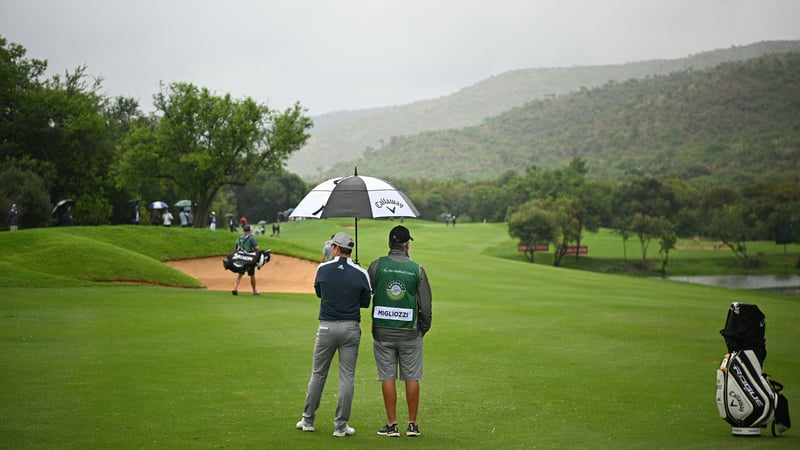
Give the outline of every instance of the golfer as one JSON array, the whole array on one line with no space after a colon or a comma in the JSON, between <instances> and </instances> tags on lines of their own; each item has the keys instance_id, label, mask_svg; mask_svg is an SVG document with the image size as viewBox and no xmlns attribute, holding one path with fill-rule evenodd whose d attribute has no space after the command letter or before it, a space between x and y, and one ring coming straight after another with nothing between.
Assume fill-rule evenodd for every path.
<instances>
[{"instance_id":1,"label":"golfer","mask_svg":"<svg viewBox=\"0 0 800 450\"><path fill-rule=\"evenodd\" d=\"M242 250L246 252L256 252L259 248L256 240L251 233L251 229L249 225L243 225L243 234L237 239L236 246L236 250ZM256 266L253 264L248 266L245 272L238 272L232 292L233 296L238 295L238 288L241 280L245 273L246 272L249 276L253 295L261 295L256 286L255 272Z\"/></svg>"},{"instance_id":2,"label":"golfer","mask_svg":"<svg viewBox=\"0 0 800 450\"><path fill-rule=\"evenodd\" d=\"M432 317L432 295L427 276L422 266L408 256L410 243L413 239L408 229L399 224L389 232L389 254L372 261L368 270L371 283L374 287L372 324L373 349L385 407L387 422L377 433L382 436L399 437L396 410L397 397L396 382L399 366L399 378L404 381L408 414L407 436L415 437L421 434L417 424L420 390L419 382L423 375L423 337L430 328Z\"/></svg>"},{"instance_id":3,"label":"golfer","mask_svg":"<svg viewBox=\"0 0 800 450\"><path fill-rule=\"evenodd\" d=\"M338 232L331 240L333 260L318 265L314 286L316 294L321 300L318 318L319 324L315 342L311 376L309 380L302 419L296 424L296 428L305 431L314 431L316 414L334 355L338 350L339 384L333 436L342 437L355 434L355 429L348 425L354 392L354 378L361 336L360 321L360 308L369 308L371 289L367 272L352 261L349 256L355 244L352 237L348 233Z\"/></svg>"}]
</instances>

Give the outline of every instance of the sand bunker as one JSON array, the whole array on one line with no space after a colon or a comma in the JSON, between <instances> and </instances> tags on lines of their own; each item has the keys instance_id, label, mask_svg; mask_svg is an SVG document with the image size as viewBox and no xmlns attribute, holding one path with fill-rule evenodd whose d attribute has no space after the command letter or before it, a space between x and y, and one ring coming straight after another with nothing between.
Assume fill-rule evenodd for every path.
<instances>
[{"instance_id":1,"label":"sand bunker","mask_svg":"<svg viewBox=\"0 0 800 450\"><path fill-rule=\"evenodd\" d=\"M272 254L270 262L255 272L258 290L262 292L301 293L314 293L313 285L318 263L288 256ZM203 282L209 290L218 290L231 291L237 274L224 269L222 264L223 256L205 258L171 261L165 263ZM244 294L250 292L250 284L249 277L245 274L239 287L240 293Z\"/></svg>"}]
</instances>

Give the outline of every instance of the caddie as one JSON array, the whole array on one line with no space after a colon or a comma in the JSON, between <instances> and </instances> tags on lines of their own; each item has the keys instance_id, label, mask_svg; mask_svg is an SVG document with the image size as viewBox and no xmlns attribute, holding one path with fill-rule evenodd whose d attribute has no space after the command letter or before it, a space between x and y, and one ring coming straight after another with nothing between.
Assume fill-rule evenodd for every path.
<instances>
[{"instance_id":1,"label":"caddie","mask_svg":"<svg viewBox=\"0 0 800 450\"><path fill-rule=\"evenodd\" d=\"M405 435L412 437L420 436L417 420L420 391L420 383L423 373L423 337L430 328L432 317L432 294L426 273L421 265L409 257L409 245L413 239L406 227L398 225L389 232L389 255L378 258L371 263L368 270L371 284L374 288L372 321L373 349L385 407L387 422L378 432L380 436L399 437L396 409L397 398L396 379L404 380L408 413L408 423Z\"/></svg>"}]
</instances>

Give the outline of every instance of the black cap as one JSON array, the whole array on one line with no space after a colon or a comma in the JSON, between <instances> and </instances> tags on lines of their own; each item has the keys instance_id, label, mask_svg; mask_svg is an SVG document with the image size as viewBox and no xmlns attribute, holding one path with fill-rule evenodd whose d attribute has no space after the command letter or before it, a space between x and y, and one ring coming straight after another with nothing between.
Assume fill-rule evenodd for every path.
<instances>
[{"instance_id":1,"label":"black cap","mask_svg":"<svg viewBox=\"0 0 800 450\"><path fill-rule=\"evenodd\" d=\"M409 230L405 227L401 225L398 225L391 230L389 234L389 243L400 244L405 243L411 240L415 240L411 236Z\"/></svg>"}]
</instances>

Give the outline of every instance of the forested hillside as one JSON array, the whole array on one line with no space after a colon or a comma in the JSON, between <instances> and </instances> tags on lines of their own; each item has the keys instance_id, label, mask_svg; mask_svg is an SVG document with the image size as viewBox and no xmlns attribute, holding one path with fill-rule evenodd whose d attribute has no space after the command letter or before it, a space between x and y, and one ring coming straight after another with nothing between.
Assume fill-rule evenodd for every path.
<instances>
[{"instance_id":1,"label":"forested hillside","mask_svg":"<svg viewBox=\"0 0 800 450\"><path fill-rule=\"evenodd\" d=\"M698 71L715 67L724 62L743 61L771 53L800 52L800 41L774 41L710 51L675 60L655 60L617 65L524 69L496 75L450 95L404 105L355 111L337 112L314 117L315 126L311 138L305 147L291 156L288 165L289 170L307 178L317 177L335 163L359 158L366 150L378 149L401 136L408 136L427 131L460 128L480 124L486 119L534 100L550 99L601 86L611 81L619 82L690 70Z\"/></svg>"},{"instance_id":2,"label":"forested hillside","mask_svg":"<svg viewBox=\"0 0 800 450\"><path fill-rule=\"evenodd\" d=\"M547 168L563 166L575 156L587 161L590 175L614 180L629 176L675 173L686 179L710 177L724 181L748 181L784 175L795 177L800 173L800 65L800 52L764 56L742 62L726 63L707 71L692 70L624 82L611 82L600 88L585 88L575 94L533 102L506 112L479 125L458 130L436 131L394 139L379 150L369 151L357 161L341 163L328 172L330 176L348 174L356 164L360 172L376 176L441 180L454 179L476 180L494 178L511 169L520 170L531 165Z\"/></svg>"}]
</instances>

